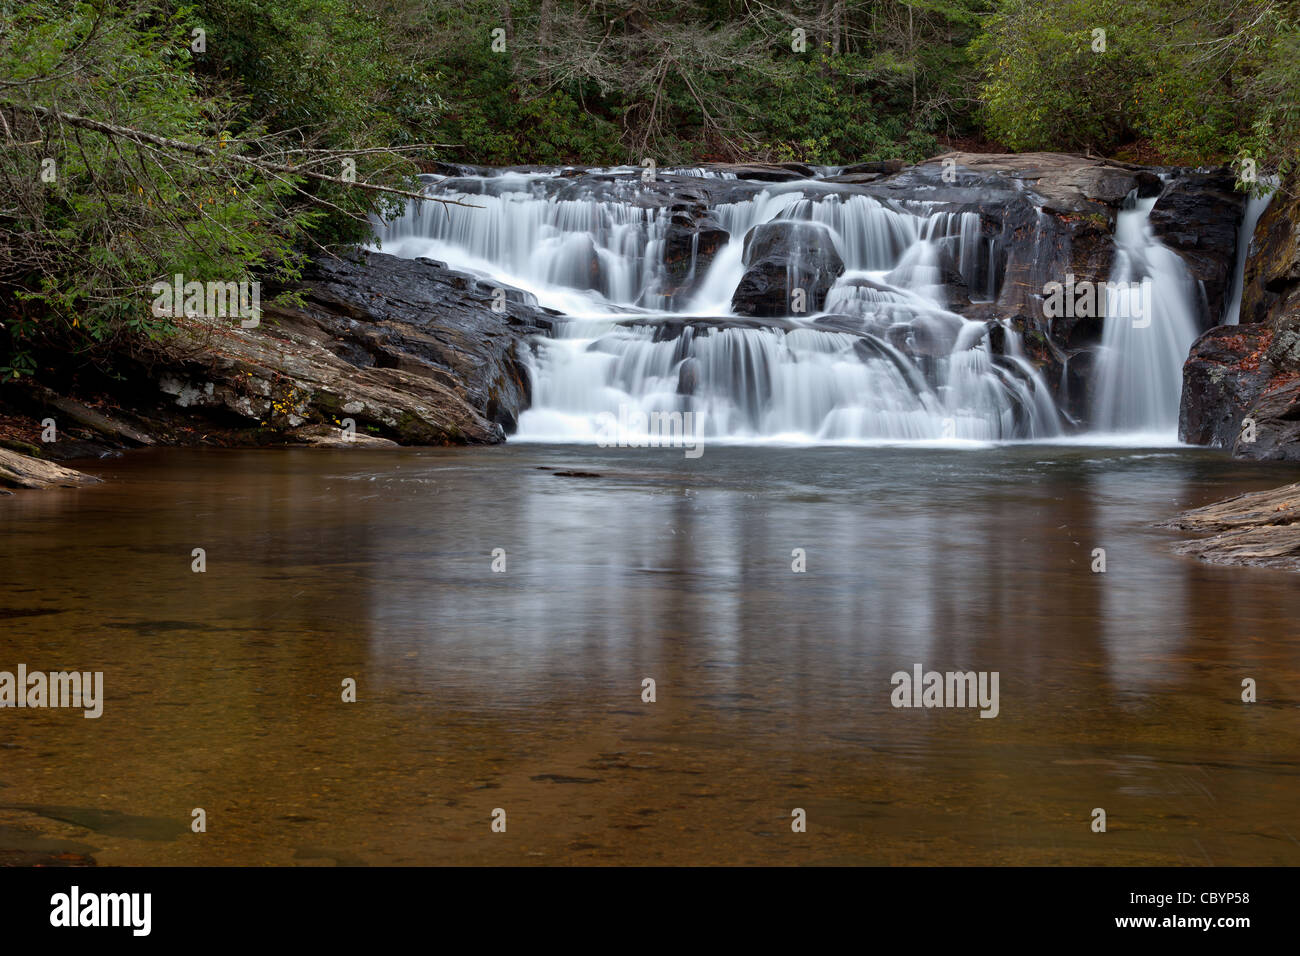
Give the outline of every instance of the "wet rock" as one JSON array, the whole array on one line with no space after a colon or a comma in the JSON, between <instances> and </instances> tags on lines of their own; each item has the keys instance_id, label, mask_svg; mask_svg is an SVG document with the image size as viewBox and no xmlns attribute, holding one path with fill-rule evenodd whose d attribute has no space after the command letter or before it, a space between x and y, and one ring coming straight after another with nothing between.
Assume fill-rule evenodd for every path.
<instances>
[{"instance_id":1,"label":"wet rock","mask_svg":"<svg viewBox=\"0 0 1300 956\"><path fill-rule=\"evenodd\" d=\"M789 182L813 177L816 173L811 167L796 163L777 164L715 164L707 168L734 174L739 179L751 180L763 182Z\"/></svg>"},{"instance_id":2,"label":"wet rock","mask_svg":"<svg viewBox=\"0 0 1300 956\"><path fill-rule=\"evenodd\" d=\"M1284 327L1279 333L1256 324L1247 326L1221 326L1211 330L1195 343L1184 369L1184 385L1180 409L1179 435L1182 441L1231 449L1234 457L1255 460L1300 461L1300 366L1293 356L1300 339L1294 328ZM1287 334L1281 346L1273 347L1281 334Z\"/></svg>"},{"instance_id":3,"label":"wet rock","mask_svg":"<svg viewBox=\"0 0 1300 956\"><path fill-rule=\"evenodd\" d=\"M1209 173L1192 172L1179 176L1161 194L1150 213L1150 224L1156 236L1182 257L1200 291L1200 328L1204 329L1223 321L1225 302L1235 269L1239 228L1245 205L1245 194L1235 190L1235 178L1226 168Z\"/></svg>"},{"instance_id":4,"label":"wet rock","mask_svg":"<svg viewBox=\"0 0 1300 956\"><path fill-rule=\"evenodd\" d=\"M358 434L372 434L405 444L486 443L501 441L529 400L527 377L519 350L530 336L551 328L552 319L519 290L505 290L504 304L493 288L427 259L405 260L376 252L315 262L296 291L303 295L303 306L267 305L258 329L186 325L177 339L158 345L158 388L180 407L217 415L221 421L268 429L291 439L301 425L340 427L344 418L352 418Z\"/></svg>"},{"instance_id":5,"label":"wet rock","mask_svg":"<svg viewBox=\"0 0 1300 956\"><path fill-rule=\"evenodd\" d=\"M1114 263L1114 231L1117 215L1126 197L1135 189L1140 194L1159 188L1160 180L1153 171L1078 155L1057 153L991 154L949 153L905 169L879 183L863 187L868 194L906 206L921 199L956 212L974 212L980 215L980 234L986 245L971 289L949 280L945 288L948 307L968 318L1010 320L1025 336L1033 331L1045 339L1037 350L1040 364L1054 365L1058 383L1066 357L1096 346L1101 334L1101 321L1085 317L1046 317L1044 310L1045 286L1074 275L1076 282L1105 282ZM973 301L987 298L991 287L993 302ZM1086 410L1076 405L1076 414Z\"/></svg>"},{"instance_id":6,"label":"wet rock","mask_svg":"<svg viewBox=\"0 0 1300 956\"><path fill-rule=\"evenodd\" d=\"M895 197L928 198L934 201L974 206L984 203L1003 204L1026 192L1034 205L1051 213L1066 215L1100 215L1111 219L1128 193L1141 187L1143 169L1074 154L1057 153L981 154L955 152L936 156L892 176L878 186L867 187Z\"/></svg>"},{"instance_id":7,"label":"wet rock","mask_svg":"<svg viewBox=\"0 0 1300 956\"><path fill-rule=\"evenodd\" d=\"M710 217L706 206L698 203L672 215L665 239L663 259L668 282L665 294L674 299L689 296L698 286L706 274L717 252L729 242L730 234L717 221Z\"/></svg>"},{"instance_id":8,"label":"wet rock","mask_svg":"<svg viewBox=\"0 0 1300 956\"><path fill-rule=\"evenodd\" d=\"M740 317L660 316L649 315L645 316L630 316L619 321L619 325L654 329L654 342L680 340L688 328L698 334L729 329L776 329L788 331L798 328L799 324L787 318ZM598 342L589 347L593 351L601 351L604 347Z\"/></svg>"},{"instance_id":9,"label":"wet rock","mask_svg":"<svg viewBox=\"0 0 1300 956\"><path fill-rule=\"evenodd\" d=\"M756 226L746 235L743 257L747 269L733 295L732 307L739 315L775 317L822 311L827 291L845 268L829 229L820 223L782 220ZM801 290L805 300L800 309L795 301L796 290Z\"/></svg>"},{"instance_id":10,"label":"wet rock","mask_svg":"<svg viewBox=\"0 0 1300 956\"><path fill-rule=\"evenodd\" d=\"M554 270L551 279L557 284L584 290L608 291L599 255L593 237L583 234L568 234L563 241L564 245L562 254L556 257Z\"/></svg>"},{"instance_id":11,"label":"wet rock","mask_svg":"<svg viewBox=\"0 0 1300 956\"><path fill-rule=\"evenodd\" d=\"M1236 457L1254 460L1276 460L1300 462L1300 373L1290 372L1282 376L1276 376L1247 409L1246 417L1255 423L1254 441L1248 441L1245 436L1239 438L1233 449Z\"/></svg>"},{"instance_id":12,"label":"wet rock","mask_svg":"<svg viewBox=\"0 0 1300 956\"><path fill-rule=\"evenodd\" d=\"M841 174L822 177L821 182L849 185L862 185L877 182L885 176L881 173L855 173L851 174Z\"/></svg>"},{"instance_id":13,"label":"wet rock","mask_svg":"<svg viewBox=\"0 0 1300 956\"><path fill-rule=\"evenodd\" d=\"M866 174L883 176L898 173L904 168L905 164L901 159L884 160L865 162L848 165L842 168L841 175L853 175Z\"/></svg>"},{"instance_id":14,"label":"wet rock","mask_svg":"<svg viewBox=\"0 0 1300 956\"><path fill-rule=\"evenodd\" d=\"M1300 200L1296 199L1300 177L1292 176L1282 187L1256 226L1245 268L1240 325L1213 328L1194 344L1184 370L1184 385L1180 411L1180 435L1185 441L1231 448L1235 457L1257 460L1300 461Z\"/></svg>"},{"instance_id":15,"label":"wet rock","mask_svg":"<svg viewBox=\"0 0 1300 956\"><path fill-rule=\"evenodd\" d=\"M1268 382L1272 372L1269 363L1260 361L1274 334L1265 326L1217 326L1202 334L1193 345L1183 370L1184 382L1180 406L1179 439L1187 443L1232 449L1237 443L1247 411Z\"/></svg>"},{"instance_id":16,"label":"wet rock","mask_svg":"<svg viewBox=\"0 0 1300 956\"><path fill-rule=\"evenodd\" d=\"M691 357L684 360L679 367L676 394L689 396L694 395L699 386L700 380L700 364L697 358Z\"/></svg>"},{"instance_id":17,"label":"wet rock","mask_svg":"<svg viewBox=\"0 0 1300 956\"><path fill-rule=\"evenodd\" d=\"M1276 193L1256 225L1244 272L1243 291L1240 318L1241 324L1254 323L1273 324L1283 316L1300 314L1300 175L1293 175Z\"/></svg>"},{"instance_id":18,"label":"wet rock","mask_svg":"<svg viewBox=\"0 0 1300 956\"><path fill-rule=\"evenodd\" d=\"M293 432L293 437L305 444L327 447L362 448L390 448L399 447L397 442L376 436L358 432L346 432L340 428L321 424L301 427Z\"/></svg>"}]
</instances>

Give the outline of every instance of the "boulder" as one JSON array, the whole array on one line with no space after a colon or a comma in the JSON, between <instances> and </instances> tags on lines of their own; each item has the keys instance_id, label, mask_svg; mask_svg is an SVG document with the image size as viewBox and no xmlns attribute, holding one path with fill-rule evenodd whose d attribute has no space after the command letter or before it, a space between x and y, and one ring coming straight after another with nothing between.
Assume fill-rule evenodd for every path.
<instances>
[{"instance_id":1,"label":"boulder","mask_svg":"<svg viewBox=\"0 0 1300 956\"><path fill-rule=\"evenodd\" d=\"M738 315L768 317L795 315L793 301L795 289L802 289L807 296L802 313L811 314L822 310L828 289L844 271L844 264L835 246L831 231L824 224L791 220L781 220L755 226L745 237L743 261L747 268L733 295L732 308Z\"/></svg>"},{"instance_id":2,"label":"boulder","mask_svg":"<svg viewBox=\"0 0 1300 956\"><path fill-rule=\"evenodd\" d=\"M1166 187L1152 209L1149 222L1156 236L1183 259L1200 290L1200 329L1206 329L1223 321L1227 294L1234 277L1239 229L1245 206L1245 194L1235 190L1235 178L1229 170L1221 169L1210 173L1194 172L1179 176Z\"/></svg>"},{"instance_id":3,"label":"boulder","mask_svg":"<svg viewBox=\"0 0 1300 956\"><path fill-rule=\"evenodd\" d=\"M875 175L880 176L898 173L905 167L905 163L898 159L885 160L864 162L843 166L840 175Z\"/></svg>"},{"instance_id":4,"label":"boulder","mask_svg":"<svg viewBox=\"0 0 1300 956\"><path fill-rule=\"evenodd\" d=\"M1237 441L1248 409L1268 382L1271 370L1266 362L1261 368L1261 360L1272 338L1272 330L1259 326L1218 326L1203 333L1193 345L1183 370L1184 382L1180 405L1179 439L1187 443L1232 449Z\"/></svg>"},{"instance_id":5,"label":"boulder","mask_svg":"<svg viewBox=\"0 0 1300 956\"><path fill-rule=\"evenodd\" d=\"M427 259L406 260L378 253L358 254L316 261L293 290L301 296L301 305L267 305L257 329L184 321L179 335L156 346L153 365L159 390L176 406L209 416L227 427L267 430L284 440L294 440L304 425L336 427L350 417L357 432L407 444L488 443L501 442L529 401L529 386L521 352L528 337L550 328L552 320L520 290L506 290L503 304L495 288Z\"/></svg>"},{"instance_id":6,"label":"boulder","mask_svg":"<svg viewBox=\"0 0 1300 956\"><path fill-rule=\"evenodd\" d=\"M680 207L673 212L664 241L663 258L667 282L663 292L670 302L687 297L694 291L706 274L716 253L726 245L731 235L715 220L709 216L707 208L703 203L686 207Z\"/></svg>"}]
</instances>

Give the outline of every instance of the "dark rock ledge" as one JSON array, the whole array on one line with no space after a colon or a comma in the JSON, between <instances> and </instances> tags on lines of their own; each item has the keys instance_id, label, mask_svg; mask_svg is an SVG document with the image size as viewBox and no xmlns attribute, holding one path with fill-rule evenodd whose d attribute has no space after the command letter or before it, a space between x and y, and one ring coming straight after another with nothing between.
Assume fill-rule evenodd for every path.
<instances>
[{"instance_id":1,"label":"dark rock ledge","mask_svg":"<svg viewBox=\"0 0 1300 956\"><path fill-rule=\"evenodd\" d=\"M552 319L524 293L507 289L503 311L493 311L493 287L427 259L406 260L379 253L357 253L347 257L317 261L296 290L302 294L302 306L267 306L261 327L248 331L235 326L189 328L174 342L167 342L159 388L181 407L211 409L284 432L308 429L304 438L318 439L320 426L334 426L351 417L358 434L376 435L404 444L496 443L516 427L518 414L528 405L528 381L517 347L527 337L549 328Z\"/></svg>"},{"instance_id":2,"label":"dark rock ledge","mask_svg":"<svg viewBox=\"0 0 1300 956\"><path fill-rule=\"evenodd\" d=\"M50 381L51 387L7 387L0 398L0 446L46 459L81 459L148 445L222 445L345 444L354 447L499 443L513 430L530 397L520 346L528 337L550 329L553 319L524 292L507 288L503 311L494 311L494 287L427 259L407 260L379 253L360 252L314 262L296 287L300 305L270 304L272 290L264 289L261 325L245 330L235 321L182 320L179 333L118 364L123 380ZM58 425L58 440L44 444L37 423L51 417ZM346 442L342 425L350 418L355 430Z\"/></svg>"},{"instance_id":3,"label":"dark rock ledge","mask_svg":"<svg viewBox=\"0 0 1300 956\"><path fill-rule=\"evenodd\" d=\"M1234 457L1257 460L1300 461L1300 176L1292 175L1281 187L1254 229L1244 270L1240 325L1212 327L1195 342L1185 363L1179 434L1182 441L1230 449Z\"/></svg>"}]
</instances>

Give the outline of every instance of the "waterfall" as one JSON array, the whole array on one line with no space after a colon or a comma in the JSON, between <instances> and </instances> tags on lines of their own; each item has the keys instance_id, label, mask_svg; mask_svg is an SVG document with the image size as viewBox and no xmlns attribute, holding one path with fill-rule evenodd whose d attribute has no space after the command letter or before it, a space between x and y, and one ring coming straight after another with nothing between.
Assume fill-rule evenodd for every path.
<instances>
[{"instance_id":1,"label":"waterfall","mask_svg":"<svg viewBox=\"0 0 1300 956\"><path fill-rule=\"evenodd\" d=\"M626 190L626 198L567 198L556 190L564 183L554 174L505 173L490 177L457 177L436 190L442 195L470 205L413 204L403 216L376 229L383 250L404 257L424 256L445 262L451 268L490 278L535 294L541 304L569 314L600 315L614 308L644 305L660 276L662 242L669 224L669 212L635 205L633 190Z\"/></svg>"},{"instance_id":2,"label":"waterfall","mask_svg":"<svg viewBox=\"0 0 1300 956\"><path fill-rule=\"evenodd\" d=\"M1256 225L1271 201L1278 182L1276 178L1265 180L1270 189L1261 195L1251 195L1247 200L1238 235L1236 256L1232 288L1226 313L1224 324L1232 325L1239 324L1244 281L1245 266Z\"/></svg>"},{"instance_id":3,"label":"waterfall","mask_svg":"<svg viewBox=\"0 0 1300 956\"><path fill-rule=\"evenodd\" d=\"M1195 286L1181 258L1157 240L1148 219L1157 198L1136 199L1132 196L1118 215L1115 234L1116 257L1106 289L1101 351L1093 395L1093 426L1106 431L1176 433L1184 363L1197 333Z\"/></svg>"},{"instance_id":4,"label":"waterfall","mask_svg":"<svg viewBox=\"0 0 1300 956\"><path fill-rule=\"evenodd\" d=\"M542 341L535 357L533 406L521 417L520 435L541 440L588 441L596 439L603 413L619 418L630 412L693 412L703 422L702 435L711 439L768 440L804 442L947 439L988 441L1054 433L1056 412L1027 362L992 355L986 342L957 350L937 361L938 388L900 351L878 337L815 328L763 329L691 325L665 336L663 328L577 319L565 324L555 338Z\"/></svg>"},{"instance_id":5,"label":"waterfall","mask_svg":"<svg viewBox=\"0 0 1300 956\"><path fill-rule=\"evenodd\" d=\"M699 257L698 233L692 240L686 281L669 282L664 250L682 208L638 202L639 184L632 175L572 182L558 172L457 176L430 189L479 208L418 203L376 231L384 252L443 261L451 268L525 290L562 315L552 336L535 341L527 359L533 384L531 407L520 416L518 438L557 441L594 441L609 414L693 411L711 440L846 442L1044 439L1058 434L1060 417L1049 392L1009 323L967 320L956 310L995 299L1000 275L993 242L982 234L980 214L924 203L893 203L811 182L754 184L694 175L690 181L735 190L699 207L727 235L709 259ZM787 222L819 223L843 265L818 310L767 321L735 315L731 301L746 272L746 238L757 225Z\"/></svg>"}]
</instances>

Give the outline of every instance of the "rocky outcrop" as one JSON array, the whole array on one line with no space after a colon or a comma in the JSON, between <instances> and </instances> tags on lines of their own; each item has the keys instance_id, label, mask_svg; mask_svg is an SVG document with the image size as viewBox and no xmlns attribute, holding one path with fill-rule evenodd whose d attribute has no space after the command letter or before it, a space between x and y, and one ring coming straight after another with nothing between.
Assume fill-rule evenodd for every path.
<instances>
[{"instance_id":1,"label":"rocky outcrop","mask_svg":"<svg viewBox=\"0 0 1300 956\"><path fill-rule=\"evenodd\" d=\"M949 153L926 161L865 189L876 195L905 203L917 198L946 205L951 211L978 213L981 239L989 247L970 288L949 287L948 307L969 317L996 325L1005 322L1021 335L1027 355L1040 370L1059 408L1073 421L1084 425L1090 402L1088 374L1102 333L1099 317L1047 317L1044 307L1045 285L1075 276L1076 282L1105 282L1115 257L1113 235L1117 214L1131 192L1152 196L1162 185L1154 171L1071 154L987 154Z\"/></svg>"},{"instance_id":2,"label":"rocky outcrop","mask_svg":"<svg viewBox=\"0 0 1300 956\"><path fill-rule=\"evenodd\" d=\"M1207 331L1194 343L1184 367L1184 386L1181 399L1179 439L1188 443L1233 449L1242 433L1243 422L1251 405L1267 383L1270 376L1268 365L1261 366L1261 360L1273 337L1271 329L1257 326L1218 326Z\"/></svg>"},{"instance_id":3,"label":"rocky outcrop","mask_svg":"<svg viewBox=\"0 0 1300 956\"><path fill-rule=\"evenodd\" d=\"M550 330L553 319L522 291L487 285L432 261L361 252L315 262L290 292L297 297L291 304L271 304L271 289L263 297L263 312L257 328L181 318L176 334L121 362L129 373L117 380L64 383L61 389L7 387L1 403L28 423L27 431L14 434L46 458L83 458L150 444L340 444L352 447L380 447L393 444L493 443L503 441L530 400L523 351L528 337ZM52 418L58 439L43 444L38 423Z\"/></svg>"},{"instance_id":4,"label":"rocky outcrop","mask_svg":"<svg viewBox=\"0 0 1300 956\"><path fill-rule=\"evenodd\" d=\"M1179 436L1186 442L1229 448L1237 458L1300 461L1300 198L1296 198L1300 179L1293 176L1282 188L1256 225L1244 273L1240 325L1214 327L1196 342L1185 365Z\"/></svg>"},{"instance_id":5,"label":"rocky outcrop","mask_svg":"<svg viewBox=\"0 0 1300 956\"><path fill-rule=\"evenodd\" d=\"M1300 315L1300 175L1292 175L1274 195L1273 199L1256 225L1244 271L1240 320L1242 324L1255 323L1275 325L1282 317Z\"/></svg>"},{"instance_id":6,"label":"rocky outcrop","mask_svg":"<svg viewBox=\"0 0 1300 956\"><path fill-rule=\"evenodd\" d=\"M1163 243L1181 256L1199 289L1200 327L1204 329L1217 324L1224 319L1225 300L1234 277L1239 229L1245 205L1245 194L1235 189L1236 179L1229 169L1225 168L1206 173L1192 172L1179 176L1164 189L1151 211L1150 224L1155 234Z\"/></svg>"},{"instance_id":7,"label":"rocky outcrop","mask_svg":"<svg viewBox=\"0 0 1300 956\"><path fill-rule=\"evenodd\" d=\"M528 380L517 348L525 337L550 328L551 319L522 292L486 285L427 259L406 260L378 253L317 261L296 289L302 304L268 306L258 329L186 323L180 336L162 346L158 387L180 407L216 411L257 426L288 432L309 425L338 425L350 418L356 431L410 444L488 443L501 441L528 402Z\"/></svg>"},{"instance_id":8,"label":"rocky outcrop","mask_svg":"<svg viewBox=\"0 0 1300 956\"><path fill-rule=\"evenodd\" d=\"M775 317L821 312L828 291L844 270L844 264L836 248L830 230L821 223L787 220L756 225L745 237L743 261L747 269L733 295L732 308L738 314L748 316Z\"/></svg>"},{"instance_id":9,"label":"rocky outcrop","mask_svg":"<svg viewBox=\"0 0 1300 956\"><path fill-rule=\"evenodd\" d=\"M1201 533L1209 536L1175 545L1176 552L1193 556L1209 563L1229 565L1246 565L1300 571L1300 483L1280 488L1242 495L1183 513L1165 523L1163 527Z\"/></svg>"},{"instance_id":10,"label":"rocky outcrop","mask_svg":"<svg viewBox=\"0 0 1300 956\"><path fill-rule=\"evenodd\" d=\"M1129 196L1158 197L1152 212L1153 230L1184 260L1202 293L1202 328L1208 327L1221 316L1236 256L1237 228L1244 202L1226 171L1201 172L1178 169L1154 169L1077 155L1056 153L992 154L949 153L865 187L869 193L904 203L922 197L961 212L978 212L982 237L992 250L969 291L952 287L948 306L970 318L1008 324L1022 336L1026 352L1042 372L1060 409L1079 425L1086 425L1103 319L1096 316L1045 316L1044 287L1049 282L1105 282L1110 276L1114 255L1114 230L1118 214ZM993 302L980 301L981 290L994 289Z\"/></svg>"}]
</instances>

